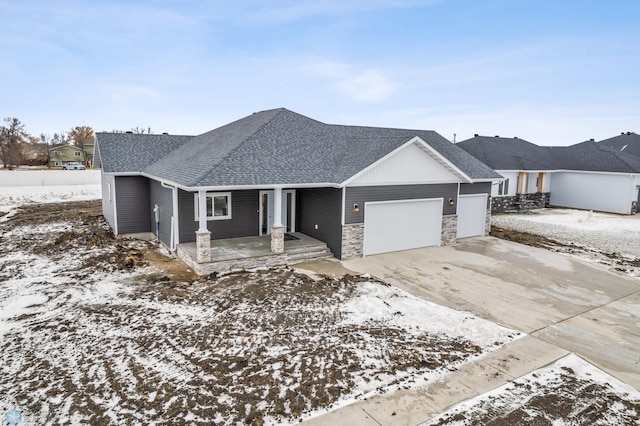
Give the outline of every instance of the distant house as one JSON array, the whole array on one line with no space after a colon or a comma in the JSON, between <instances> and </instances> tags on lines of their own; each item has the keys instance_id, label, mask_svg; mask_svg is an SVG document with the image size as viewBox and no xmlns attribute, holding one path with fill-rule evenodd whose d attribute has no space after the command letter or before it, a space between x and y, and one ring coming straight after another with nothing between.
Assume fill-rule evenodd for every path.
<instances>
[{"instance_id":1,"label":"distant house","mask_svg":"<svg viewBox=\"0 0 640 426\"><path fill-rule=\"evenodd\" d=\"M622 132L620 135L607 139L598 142L598 143L627 154L635 156L640 158L640 135L633 132Z\"/></svg>"},{"instance_id":2,"label":"distant house","mask_svg":"<svg viewBox=\"0 0 640 426\"><path fill-rule=\"evenodd\" d=\"M491 204L493 211L499 211L515 209L542 208L548 206L551 187L552 175L555 170L555 164L552 154L548 149L539 146L520 138L506 138L497 136L493 137L475 135L474 138L455 144L495 170L504 177L503 181L493 185L491 192L492 199Z\"/></svg>"},{"instance_id":3,"label":"distant house","mask_svg":"<svg viewBox=\"0 0 640 426\"><path fill-rule=\"evenodd\" d=\"M517 138L506 138L477 136L457 145L493 168L506 179L492 188L492 211L498 211L514 209L539 208L550 206L577 208L625 214L636 214L640 202L640 158L629 154L623 150L610 148L603 143L596 143L592 140L567 147L542 147Z\"/></svg>"},{"instance_id":4,"label":"distant house","mask_svg":"<svg viewBox=\"0 0 640 426\"><path fill-rule=\"evenodd\" d=\"M486 234L490 221L488 198L493 182L502 178L495 171L433 131L396 129L325 124L285 109L259 112L198 136L151 135L120 133L97 133L96 153L102 170L103 214L116 234L152 233L201 273L220 270L215 264L224 260L227 267L258 266L292 262L299 258L302 242L325 245L339 259L431 246L452 244L459 238ZM264 246L269 252L258 255L247 248Z\"/></svg>"},{"instance_id":5,"label":"distant house","mask_svg":"<svg viewBox=\"0 0 640 426\"><path fill-rule=\"evenodd\" d=\"M60 145L49 148L50 158L49 162L51 167L61 167L70 162L80 162L84 164L86 163L87 159L84 149L73 145Z\"/></svg>"}]
</instances>

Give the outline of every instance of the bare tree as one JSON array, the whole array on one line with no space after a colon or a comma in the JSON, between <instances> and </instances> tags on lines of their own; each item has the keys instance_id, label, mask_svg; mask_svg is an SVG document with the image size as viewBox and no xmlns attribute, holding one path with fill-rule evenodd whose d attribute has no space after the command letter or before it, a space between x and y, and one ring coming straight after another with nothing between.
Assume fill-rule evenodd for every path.
<instances>
[{"instance_id":1,"label":"bare tree","mask_svg":"<svg viewBox=\"0 0 640 426\"><path fill-rule=\"evenodd\" d=\"M82 147L85 143L89 142L93 143L95 139L95 134L91 126L76 126L69 131L68 134L69 139L72 140L75 146Z\"/></svg>"},{"instance_id":2,"label":"bare tree","mask_svg":"<svg viewBox=\"0 0 640 426\"><path fill-rule=\"evenodd\" d=\"M151 127L145 127L147 128L137 126L135 127L130 129L126 131L125 130L113 129L112 128L111 133L124 133L143 134L153 134L153 129L152 131Z\"/></svg>"},{"instance_id":3,"label":"bare tree","mask_svg":"<svg viewBox=\"0 0 640 426\"><path fill-rule=\"evenodd\" d=\"M0 127L0 156L1 154L4 167L11 169L16 165L20 165L23 161L22 154L22 145L28 136L24 129L24 125L16 118L8 117L4 119L5 125Z\"/></svg>"}]
</instances>

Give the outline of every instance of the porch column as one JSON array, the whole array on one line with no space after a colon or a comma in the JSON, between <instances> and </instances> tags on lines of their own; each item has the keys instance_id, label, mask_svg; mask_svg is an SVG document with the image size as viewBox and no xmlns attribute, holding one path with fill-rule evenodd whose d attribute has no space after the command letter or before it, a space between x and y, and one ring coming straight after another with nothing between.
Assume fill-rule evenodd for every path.
<instances>
[{"instance_id":1,"label":"porch column","mask_svg":"<svg viewBox=\"0 0 640 426\"><path fill-rule=\"evenodd\" d=\"M209 262L211 261L211 252L210 245L211 233L207 228L207 214L206 195L206 191L198 191L199 228L196 232L196 262L200 263Z\"/></svg>"},{"instance_id":2,"label":"porch column","mask_svg":"<svg viewBox=\"0 0 640 426\"><path fill-rule=\"evenodd\" d=\"M282 188L274 188L274 215L271 236L271 251L275 253L280 253L284 252L284 228L282 224Z\"/></svg>"}]
</instances>

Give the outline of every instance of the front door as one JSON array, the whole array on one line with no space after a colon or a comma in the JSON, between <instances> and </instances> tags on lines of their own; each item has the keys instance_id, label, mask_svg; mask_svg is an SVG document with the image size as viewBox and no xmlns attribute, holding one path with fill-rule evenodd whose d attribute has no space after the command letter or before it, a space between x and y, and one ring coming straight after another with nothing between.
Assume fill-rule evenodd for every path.
<instances>
[{"instance_id":1,"label":"front door","mask_svg":"<svg viewBox=\"0 0 640 426\"><path fill-rule=\"evenodd\" d=\"M259 203L260 207L259 212L259 235L266 235L270 234L274 221L274 207L273 203L274 195L274 190L268 191L260 191L259 195L260 199ZM285 232L295 232L295 190L282 191L282 221L285 228Z\"/></svg>"}]
</instances>

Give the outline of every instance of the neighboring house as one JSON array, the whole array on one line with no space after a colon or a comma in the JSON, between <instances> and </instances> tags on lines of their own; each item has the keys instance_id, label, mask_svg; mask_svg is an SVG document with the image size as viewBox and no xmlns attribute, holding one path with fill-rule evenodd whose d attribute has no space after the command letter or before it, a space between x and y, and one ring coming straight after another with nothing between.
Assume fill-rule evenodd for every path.
<instances>
[{"instance_id":1,"label":"neighboring house","mask_svg":"<svg viewBox=\"0 0 640 426\"><path fill-rule=\"evenodd\" d=\"M72 145L60 145L49 148L50 158L49 162L51 167L61 167L65 164L72 162L80 162L84 164L86 160L85 152L82 148Z\"/></svg>"},{"instance_id":2,"label":"neighboring house","mask_svg":"<svg viewBox=\"0 0 640 426\"><path fill-rule=\"evenodd\" d=\"M474 138L455 144L504 176L504 180L493 185L491 193L491 207L493 211L500 211L517 209L542 208L548 206L554 162L551 152L545 148L516 137L512 138L494 137L474 135Z\"/></svg>"},{"instance_id":3,"label":"neighboring house","mask_svg":"<svg viewBox=\"0 0 640 426\"><path fill-rule=\"evenodd\" d=\"M623 151L615 150L592 140L567 147L548 147L556 162L556 170L553 174L553 179L551 189L550 205L601 211L624 214L634 214L639 211L640 191L640 158L629 155Z\"/></svg>"},{"instance_id":4,"label":"neighboring house","mask_svg":"<svg viewBox=\"0 0 640 426\"><path fill-rule=\"evenodd\" d=\"M622 132L620 135L607 139L598 142L598 143L636 157L640 157L640 135L633 132Z\"/></svg>"},{"instance_id":5,"label":"neighboring house","mask_svg":"<svg viewBox=\"0 0 640 426\"><path fill-rule=\"evenodd\" d=\"M610 148L593 140L566 147L542 147L520 139L482 137L477 136L457 145L487 164L503 176L505 180L492 188L492 210L496 211L551 206L577 208L625 214L635 214L640 200L639 188L640 184L640 159L622 151Z\"/></svg>"},{"instance_id":6,"label":"neighboring house","mask_svg":"<svg viewBox=\"0 0 640 426\"><path fill-rule=\"evenodd\" d=\"M309 238L326 243L335 257L344 259L379 253L455 243L456 238L486 234L490 221L488 198L492 183L502 178L487 166L433 131L394 129L324 124L283 108L259 112L198 136L188 136L97 133L96 153L102 169L103 214L116 234L153 233L199 272L216 270L201 265L217 261L210 248L216 241L244 237L270 241L271 250L280 263L287 263L288 240L296 237ZM238 248L237 258L247 257ZM274 264L273 257L263 264Z\"/></svg>"},{"instance_id":7,"label":"neighboring house","mask_svg":"<svg viewBox=\"0 0 640 426\"><path fill-rule=\"evenodd\" d=\"M85 165L88 167L93 167L94 165L94 142L92 141L83 141L82 144L82 148L84 152L85 158Z\"/></svg>"},{"instance_id":8,"label":"neighboring house","mask_svg":"<svg viewBox=\"0 0 640 426\"><path fill-rule=\"evenodd\" d=\"M48 153L49 148L47 144L41 143L34 143L32 144L25 144L23 150L23 163L30 166L36 166L47 165Z\"/></svg>"}]
</instances>

